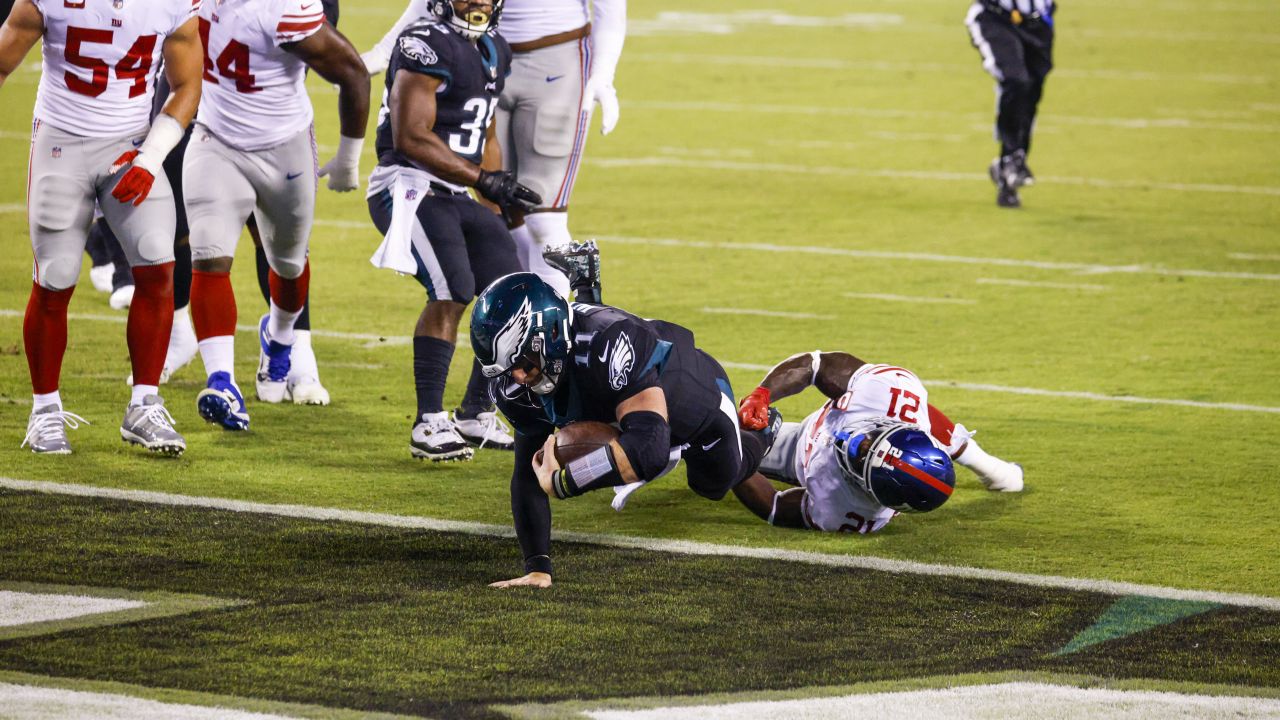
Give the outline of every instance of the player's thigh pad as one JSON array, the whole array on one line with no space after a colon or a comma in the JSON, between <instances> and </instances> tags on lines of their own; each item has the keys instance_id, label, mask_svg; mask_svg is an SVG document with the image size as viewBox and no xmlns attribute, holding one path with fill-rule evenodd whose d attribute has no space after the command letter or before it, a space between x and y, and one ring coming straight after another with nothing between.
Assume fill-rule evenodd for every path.
<instances>
[{"instance_id":1,"label":"player's thigh pad","mask_svg":"<svg viewBox=\"0 0 1280 720\"><path fill-rule=\"evenodd\" d=\"M541 195L543 207L556 208L566 206L581 159L590 120L590 111L581 111L582 93L588 71L587 39L516 54L508 86L519 98L512 111L509 133L511 138L510 150L504 146L504 154L513 153L519 181Z\"/></svg>"},{"instance_id":2,"label":"player's thigh pad","mask_svg":"<svg viewBox=\"0 0 1280 720\"><path fill-rule=\"evenodd\" d=\"M758 469L765 476L793 484L797 484L798 480L795 476L795 463L797 455L802 445L803 427L802 423L784 422L772 447L762 460Z\"/></svg>"},{"instance_id":3,"label":"player's thigh pad","mask_svg":"<svg viewBox=\"0 0 1280 720\"><path fill-rule=\"evenodd\" d=\"M198 126L186 150L183 169L184 202L191 232L190 243L193 260L203 260L221 257L232 257L246 221L254 209L256 198L254 190L236 156L240 152L223 144L204 127Z\"/></svg>"},{"instance_id":4,"label":"player's thigh pad","mask_svg":"<svg viewBox=\"0 0 1280 720\"><path fill-rule=\"evenodd\" d=\"M118 201L110 194L128 168L124 167L113 175L102 174L97 183L98 206L118 239L131 267L155 265L174 261L173 248L176 221L175 199L166 175L162 172L156 176L145 200L138 206ZM98 163L105 169L123 153L137 146L132 141L103 142L97 151Z\"/></svg>"},{"instance_id":5,"label":"player's thigh pad","mask_svg":"<svg viewBox=\"0 0 1280 720\"><path fill-rule=\"evenodd\" d=\"M697 494L715 500L722 498L733 486L743 479L743 458L737 413L732 399L722 394L720 408L708 418L707 429L700 433L683 455L687 468L687 479L689 487Z\"/></svg>"},{"instance_id":6,"label":"player's thigh pad","mask_svg":"<svg viewBox=\"0 0 1280 720\"><path fill-rule=\"evenodd\" d=\"M468 252L462 214L469 205L479 205L467 195L433 194L423 199L417 210L417 220L412 235L412 251L419 268L415 276L427 291L429 299L434 301L447 300L467 304L476 294L476 282Z\"/></svg>"},{"instance_id":7,"label":"player's thigh pad","mask_svg":"<svg viewBox=\"0 0 1280 720\"><path fill-rule=\"evenodd\" d=\"M95 214L94 173L92 153L87 153L83 143L87 139L67 133L38 121L32 138L27 204L30 235L34 259L33 280L47 289L61 290L76 284L89 228Z\"/></svg>"},{"instance_id":8,"label":"player's thigh pad","mask_svg":"<svg viewBox=\"0 0 1280 720\"><path fill-rule=\"evenodd\" d=\"M478 293L499 277L522 270L515 243L500 216L478 203L471 203L462 207L463 227L470 266L474 277L474 293ZM459 296L458 301L467 302L472 298L464 299Z\"/></svg>"},{"instance_id":9,"label":"player's thigh pad","mask_svg":"<svg viewBox=\"0 0 1280 720\"><path fill-rule=\"evenodd\" d=\"M257 205L254 214L257 220L268 265L281 277L291 279L301 275L306 263L310 236L314 219L317 187L317 173L314 138L311 128L307 128L279 146L244 155L253 166L249 176L256 191Z\"/></svg>"}]
</instances>

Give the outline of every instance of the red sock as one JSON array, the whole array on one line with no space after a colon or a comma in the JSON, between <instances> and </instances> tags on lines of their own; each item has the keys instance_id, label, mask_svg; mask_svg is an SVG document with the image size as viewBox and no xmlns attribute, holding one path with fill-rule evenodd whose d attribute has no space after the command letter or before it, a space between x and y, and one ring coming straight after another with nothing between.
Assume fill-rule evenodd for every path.
<instances>
[{"instance_id":1,"label":"red sock","mask_svg":"<svg viewBox=\"0 0 1280 720\"><path fill-rule=\"evenodd\" d=\"M234 336L237 318L236 301L228 272L207 272L193 269L191 289L191 315L197 338L201 340L213 337L226 336Z\"/></svg>"},{"instance_id":2,"label":"red sock","mask_svg":"<svg viewBox=\"0 0 1280 720\"><path fill-rule=\"evenodd\" d=\"M930 434L945 448L949 448L952 442L952 437L955 427L955 423L948 418L944 413L929 403L928 410L930 422Z\"/></svg>"},{"instance_id":3,"label":"red sock","mask_svg":"<svg viewBox=\"0 0 1280 720\"><path fill-rule=\"evenodd\" d=\"M132 272L135 283L135 294L129 310L127 330L127 340L132 364L134 384L139 385L158 385L168 347L173 319L173 262L156 265L133 267Z\"/></svg>"},{"instance_id":4,"label":"red sock","mask_svg":"<svg viewBox=\"0 0 1280 720\"><path fill-rule=\"evenodd\" d=\"M309 260L304 265L302 273L296 279L284 279L273 270L269 270L268 277L270 295L272 300L278 307L287 312L294 313L301 311L305 303L309 287Z\"/></svg>"},{"instance_id":5,"label":"red sock","mask_svg":"<svg viewBox=\"0 0 1280 720\"><path fill-rule=\"evenodd\" d=\"M34 394L48 394L58 390L61 367L67 344L67 309L74 290L74 286L61 290L50 290L33 283L23 323L23 337Z\"/></svg>"}]
</instances>

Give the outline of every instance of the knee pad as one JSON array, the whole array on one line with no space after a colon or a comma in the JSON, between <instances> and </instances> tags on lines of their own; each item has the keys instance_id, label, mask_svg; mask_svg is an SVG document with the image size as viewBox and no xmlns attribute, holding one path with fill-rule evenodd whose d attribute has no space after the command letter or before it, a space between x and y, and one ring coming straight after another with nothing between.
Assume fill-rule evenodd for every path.
<instances>
[{"instance_id":1,"label":"knee pad","mask_svg":"<svg viewBox=\"0 0 1280 720\"><path fill-rule=\"evenodd\" d=\"M61 291L76 285L80 273L81 263L80 254L73 257L62 257L36 258L33 274L33 280L42 288L52 291Z\"/></svg>"}]
</instances>

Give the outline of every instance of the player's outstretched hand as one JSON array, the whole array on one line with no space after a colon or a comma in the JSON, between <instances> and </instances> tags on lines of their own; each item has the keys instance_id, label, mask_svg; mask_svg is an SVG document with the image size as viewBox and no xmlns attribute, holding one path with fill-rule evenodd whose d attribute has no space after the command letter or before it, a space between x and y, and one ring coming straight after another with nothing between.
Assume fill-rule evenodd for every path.
<instances>
[{"instance_id":1,"label":"player's outstretched hand","mask_svg":"<svg viewBox=\"0 0 1280 720\"><path fill-rule=\"evenodd\" d=\"M485 198L496 205L505 212L511 207L526 212L531 211L541 204L542 199L536 192L518 182L512 173L504 171L492 171L481 170L474 187Z\"/></svg>"},{"instance_id":2,"label":"player's outstretched hand","mask_svg":"<svg viewBox=\"0 0 1280 720\"><path fill-rule=\"evenodd\" d=\"M770 391L763 387L758 387L740 402L739 414L741 426L747 430L757 431L765 429L769 422L768 412L770 401Z\"/></svg>"},{"instance_id":3,"label":"player's outstretched hand","mask_svg":"<svg viewBox=\"0 0 1280 720\"><path fill-rule=\"evenodd\" d=\"M318 172L319 177L328 177L327 186L330 190L338 192L348 192L359 188L359 170L358 157L355 164L342 162L340 156L335 156L323 165Z\"/></svg>"},{"instance_id":4,"label":"player's outstretched hand","mask_svg":"<svg viewBox=\"0 0 1280 720\"><path fill-rule=\"evenodd\" d=\"M121 177L112 191L112 196L121 203L131 203L135 206L140 206L149 194L155 179L154 175L150 171L133 164ZM131 150L124 153L111 165L108 171L112 175L127 165L131 165L139 154L139 150Z\"/></svg>"},{"instance_id":5,"label":"player's outstretched hand","mask_svg":"<svg viewBox=\"0 0 1280 720\"><path fill-rule=\"evenodd\" d=\"M594 103L599 103L601 111L601 135L607 135L615 128L619 118L619 105L616 91L611 82L603 78L594 77L589 79L584 89L581 111L589 111Z\"/></svg>"},{"instance_id":6,"label":"player's outstretched hand","mask_svg":"<svg viewBox=\"0 0 1280 720\"><path fill-rule=\"evenodd\" d=\"M543 588L552 586L552 578L550 574L539 572L531 572L521 577L492 583L488 587L503 589L514 587L528 586L532 587Z\"/></svg>"}]
</instances>

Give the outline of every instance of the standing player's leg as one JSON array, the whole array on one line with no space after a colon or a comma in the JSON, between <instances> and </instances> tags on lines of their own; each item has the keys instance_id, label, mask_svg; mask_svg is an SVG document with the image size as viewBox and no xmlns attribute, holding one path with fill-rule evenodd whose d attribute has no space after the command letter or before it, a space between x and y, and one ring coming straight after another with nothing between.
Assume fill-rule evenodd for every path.
<instances>
[{"instance_id":1,"label":"standing player's leg","mask_svg":"<svg viewBox=\"0 0 1280 720\"><path fill-rule=\"evenodd\" d=\"M515 244L500 218L485 207L476 204L463 207L463 229L468 241L466 245L470 267L474 270L476 291L482 290L499 277L521 270ZM479 448L486 447L513 451L515 440L510 430L498 416L492 395L490 379L485 377L477 360L473 360L470 377L461 403L451 414L450 418L459 434L468 442Z\"/></svg>"},{"instance_id":2,"label":"standing player's leg","mask_svg":"<svg viewBox=\"0 0 1280 720\"><path fill-rule=\"evenodd\" d=\"M192 258L191 313L199 350L208 377L206 387L197 397L197 406L202 418L230 430L246 430L250 422L243 395L235 381L234 358L234 337L237 319L236 302L230 279L234 251L246 219L252 211L256 200L254 190L235 161L236 151L224 145L205 128L197 126L193 142L187 149L183 169L186 211L191 232L190 243Z\"/></svg>"},{"instance_id":3,"label":"standing player's leg","mask_svg":"<svg viewBox=\"0 0 1280 720\"><path fill-rule=\"evenodd\" d=\"M1031 90L1028 96L1028 111L1029 119L1024 130L1021 146L1023 152L1022 163L1019 169L1022 184L1028 185L1034 183L1034 177L1026 164L1026 158L1029 154L1032 134L1039 103L1043 94L1044 83L1053 66L1052 51L1054 32L1051 24L1041 22L1034 27L1027 29L1024 46L1027 70L1031 81Z\"/></svg>"},{"instance_id":4,"label":"standing player's leg","mask_svg":"<svg viewBox=\"0 0 1280 720\"><path fill-rule=\"evenodd\" d=\"M312 337L310 319L310 297L309 292L300 313L294 324L295 341L291 353L290 369L286 382L285 399L296 404L313 405L328 405L330 401L329 391L320 383L318 366L312 346ZM251 216L246 226L255 244L255 259L259 289L269 309L271 303L270 266L262 243L261 232L255 218Z\"/></svg>"},{"instance_id":5,"label":"standing player's leg","mask_svg":"<svg viewBox=\"0 0 1280 720\"><path fill-rule=\"evenodd\" d=\"M170 376L192 361L198 350L198 343L191 320L189 307L191 294L192 262L189 234L190 230L186 214L182 170L185 153L194 129L194 125L187 129L185 136L165 160L164 169L173 191L175 204L176 222L173 245L175 258L174 283L173 323L161 378L161 382L167 382Z\"/></svg>"},{"instance_id":6,"label":"standing player's leg","mask_svg":"<svg viewBox=\"0 0 1280 720\"><path fill-rule=\"evenodd\" d=\"M154 452L177 455L185 451L185 441L172 425L173 421L159 394L159 386L172 323L175 212L173 195L166 176L156 177L145 200L138 205L119 202L110 194L124 169L112 175L103 174L97 182L99 204L109 225L116 230L134 277L135 291L130 308L127 332L133 375L132 395L121 428L122 439ZM138 145L127 140L100 144L97 152L104 169L124 153Z\"/></svg>"},{"instance_id":7,"label":"standing player's leg","mask_svg":"<svg viewBox=\"0 0 1280 720\"><path fill-rule=\"evenodd\" d=\"M28 217L33 254L33 282L23 322L23 339L33 388L33 405L23 445L41 454L69 454L71 449L64 427L76 428L82 418L64 410L60 393L60 371L67 344L67 309L79 276L85 241L94 214L94 185L86 170L88 163L78 138L37 121L33 133L28 186Z\"/></svg>"},{"instance_id":8,"label":"standing player's leg","mask_svg":"<svg viewBox=\"0 0 1280 720\"><path fill-rule=\"evenodd\" d=\"M965 19L972 43L982 56L983 68L997 81L997 102L996 135L1001 146L1000 155L989 165L989 173L997 188L997 204L1003 207L1020 207L1015 154L1020 148L1031 119L1026 110L1032 93L1032 82L1027 69L1023 46L1017 30L1008 18L992 12L976 2Z\"/></svg>"},{"instance_id":9,"label":"standing player's leg","mask_svg":"<svg viewBox=\"0 0 1280 720\"><path fill-rule=\"evenodd\" d=\"M973 438L975 432L953 422L941 411L930 404L927 409L930 423L929 432L937 442L941 444L956 463L972 470L988 490L1006 492L1020 492L1024 485L1024 473L1021 465L1003 460L984 451Z\"/></svg>"}]
</instances>

